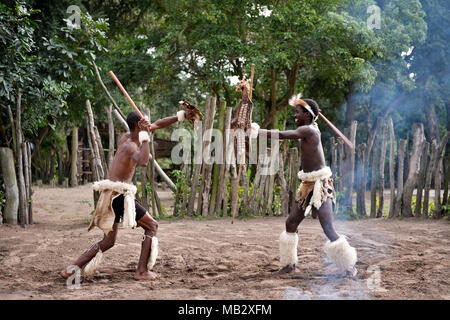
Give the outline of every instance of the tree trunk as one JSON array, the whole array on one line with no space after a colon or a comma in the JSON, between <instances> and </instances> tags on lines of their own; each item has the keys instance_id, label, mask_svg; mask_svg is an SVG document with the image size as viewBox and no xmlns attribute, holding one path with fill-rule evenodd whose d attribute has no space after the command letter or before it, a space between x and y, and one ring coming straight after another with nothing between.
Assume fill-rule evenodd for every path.
<instances>
[{"instance_id":1,"label":"tree trunk","mask_svg":"<svg viewBox=\"0 0 450 320\"><path fill-rule=\"evenodd\" d=\"M378 135L378 133L383 121L383 118L379 117L378 117L376 122L369 134L367 141L365 155L365 161L364 168L365 166L364 177L364 190L366 190L367 183L369 175L369 170L370 168L369 163L372 150L375 140ZM368 129L369 127L369 120L368 118L367 127Z\"/></svg>"},{"instance_id":2,"label":"tree trunk","mask_svg":"<svg viewBox=\"0 0 450 320\"><path fill-rule=\"evenodd\" d=\"M379 139L377 139L375 144L373 148L372 158L371 175L371 192L370 194L371 198L370 217L375 219L376 215L376 189L378 182L378 177L377 172L379 165L379 150L380 148L378 142Z\"/></svg>"},{"instance_id":3,"label":"tree trunk","mask_svg":"<svg viewBox=\"0 0 450 320\"><path fill-rule=\"evenodd\" d=\"M289 196L287 184L284 175L284 163L282 154L280 152L279 159L279 169L277 175L278 180L281 187L281 215L286 216L288 215L289 209Z\"/></svg>"},{"instance_id":4,"label":"tree trunk","mask_svg":"<svg viewBox=\"0 0 450 320\"><path fill-rule=\"evenodd\" d=\"M357 176L357 212L360 217L366 217L365 198L365 182L364 178L365 166L365 153L366 145L367 144L363 143L359 145L356 150L358 158L357 173L356 178Z\"/></svg>"},{"instance_id":5,"label":"tree trunk","mask_svg":"<svg viewBox=\"0 0 450 320\"><path fill-rule=\"evenodd\" d=\"M96 139L97 144L98 148L98 152L100 157L101 162L103 171L103 179L107 179L109 175L108 164L105 155L104 149L102 143L102 142L97 126L94 126L95 139Z\"/></svg>"},{"instance_id":6,"label":"tree trunk","mask_svg":"<svg viewBox=\"0 0 450 320\"><path fill-rule=\"evenodd\" d=\"M437 117L435 110L435 106L433 105L432 105L428 108L426 108L427 119L428 123L428 130L429 140L431 141L435 139L439 145L440 139L438 122Z\"/></svg>"},{"instance_id":7,"label":"tree trunk","mask_svg":"<svg viewBox=\"0 0 450 320\"><path fill-rule=\"evenodd\" d=\"M435 207L434 218L440 218L441 216L441 196L440 192L442 181L443 171L442 173L443 161L443 152L447 143L447 141L450 135L450 131L449 133L448 131L440 143L437 154L436 159L437 160L434 174L435 178Z\"/></svg>"},{"instance_id":8,"label":"tree trunk","mask_svg":"<svg viewBox=\"0 0 450 320\"><path fill-rule=\"evenodd\" d=\"M30 143L26 143L27 148L26 149L28 162L29 168L28 173L27 171L29 184L28 187L28 193L29 197L28 204L28 212L29 218L28 220L30 224L33 224L33 214L32 197L33 193L32 186L32 174L31 163L32 159L31 152Z\"/></svg>"},{"instance_id":9,"label":"tree trunk","mask_svg":"<svg viewBox=\"0 0 450 320\"><path fill-rule=\"evenodd\" d=\"M299 163L299 153L297 148L291 148L289 151L289 208L292 208L293 204L294 204L297 191L298 179L298 173L300 164Z\"/></svg>"},{"instance_id":10,"label":"tree trunk","mask_svg":"<svg viewBox=\"0 0 450 320\"><path fill-rule=\"evenodd\" d=\"M271 70L271 93L270 98L271 96L270 110L269 112L273 114L272 120L270 124L271 129L277 129L278 120L279 112L276 112L276 106L278 91L278 87L277 70L273 68Z\"/></svg>"},{"instance_id":11,"label":"tree trunk","mask_svg":"<svg viewBox=\"0 0 450 320\"><path fill-rule=\"evenodd\" d=\"M421 156L419 173L417 181L416 206L414 212L414 216L418 218L421 217L422 203L422 196L424 185L425 185L426 169L428 162L428 157L430 146L429 142L425 142L424 145L423 151Z\"/></svg>"},{"instance_id":12,"label":"tree trunk","mask_svg":"<svg viewBox=\"0 0 450 320\"><path fill-rule=\"evenodd\" d=\"M347 173L346 183L345 202L344 200L345 206L345 210L347 214L353 214L353 189L354 181L355 159L355 148L350 148L346 145L347 162L348 164L346 175ZM349 140L355 145L357 126L357 121L351 121Z\"/></svg>"},{"instance_id":13,"label":"tree trunk","mask_svg":"<svg viewBox=\"0 0 450 320\"><path fill-rule=\"evenodd\" d=\"M393 217L394 213L395 199L395 170L394 163L395 157L394 152L395 140L395 136L392 118L389 118L389 123L388 121L389 127L390 142L389 163L389 167L390 189L390 197L389 218Z\"/></svg>"},{"instance_id":14,"label":"tree trunk","mask_svg":"<svg viewBox=\"0 0 450 320\"><path fill-rule=\"evenodd\" d=\"M114 157L115 136L114 135L115 131L114 130L114 125L112 115L112 105L107 106L109 107L105 107L106 113L107 113L108 123L109 141L108 158L107 163L108 161L108 168L110 168L112 162Z\"/></svg>"},{"instance_id":15,"label":"tree trunk","mask_svg":"<svg viewBox=\"0 0 450 320\"><path fill-rule=\"evenodd\" d=\"M213 168L212 181L213 181L211 189L211 195L209 207L209 214L213 214L219 211L220 204L215 204L220 201L218 191L219 187L219 183L221 176L223 164L215 163ZM218 125L218 129L222 135L222 142L224 138L224 132L226 112L226 102L221 100L219 107L218 121L219 121ZM223 146L224 148L224 143L222 146L222 163L225 156ZM223 175L222 178L223 180Z\"/></svg>"},{"instance_id":16,"label":"tree trunk","mask_svg":"<svg viewBox=\"0 0 450 320\"><path fill-rule=\"evenodd\" d=\"M93 115L92 110L89 99L87 99L86 102L88 122L89 129L88 132L91 138L92 148L92 152L94 160L94 165L96 169L98 175L98 179L100 180L104 179L105 175L105 172L103 167L102 166L102 159L100 153L100 148L98 144L97 139L95 132L94 118Z\"/></svg>"},{"instance_id":17,"label":"tree trunk","mask_svg":"<svg viewBox=\"0 0 450 320\"><path fill-rule=\"evenodd\" d=\"M203 134L202 133L202 127L201 122L195 122L194 125L194 157L193 161L194 165L194 171L190 185L191 186L188 206L187 213L188 216L191 216L194 209L195 202L197 193L197 190L199 182L199 178L202 166L202 155L203 157L202 148L203 144L202 139Z\"/></svg>"},{"instance_id":18,"label":"tree trunk","mask_svg":"<svg viewBox=\"0 0 450 320\"><path fill-rule=\"evenodd\" d=\"M232 114L232 108L226 108L226 113L223 125L219 113L219 130L222 130L223 143L223 147L222 158L223 163L218 166L220 172L218 185L217 190L216 204L215 211L217 212L223 208L222 200L226 202L228 200L224 196L224 191L227 187L227 184L225 184L225 178L226 164L227 150L228 138L227 133L230 127L231 120ZM225 102L223 102L223 107L221 104L221 112L226 106Z\"/></svg>"},{"instance_id":19,"label":"tree trunk","mask_svg":"<svg viewBox=\"0 0 450 320\"><path fill-rule=\"evenodd\" d=\"M238 199L239 195L238 194L239 188L237 180L237 175L236 164L233 160L233 162L231 165L231 213L236 212L237 216L239 216L239 212L237 207L235 212L235 206L239 206Z\"/></svg>"},{"instance_id":20,"label":"tree trunk","mask_svg":"<svg viewBox=\"0 0 450 320\"><path fill-rule=\"evenodd\" d=\"M265 203L267 203L267 209L263 210L269 215L273 215L272 205L274 196L274 187L275 177L275 173L271 174L268 178L269 179L267 187L267 194ZM276 158L272 158L271 156L271 162L274 161L276 161ZM273 163L269 164L272 165L272 164Z\"/></svg>"},{"instance_id":21,"label":"tree trunk","mask_svg":"<svg viewBox=\"0 0 450 320\"><path fill-rule=\"evenodd\" d=\"M331 164L332 176L334 180L336 180L337 172L337 144L334 137L331 137L330 150L331 148Z\"/></svg>"},{"instance_id":22,"label":"tree trunk","mask_svg":"<svg viewBox=\"0 0 450 320\"><path fill-rule=\"evenodd\" d=\"M19 89L17 101L16 129L17 147L16 162L17 168L19 196L19 207L18 220L19 224L23 225L27 224L27 214L26 195L24 178L23 163L22 145L23 141L22 124L21 119L21 114L22 110L21 107L22 89Z\"/></svg>"},{"instance_id":23,"label":"tree trunk","mask_svg":"<svg viewBox=\"0 0 450 320\"><path fill-rule=\"evenodd\" d=\"M402 139L399 140L398 149L398 163L397 182L397 186L396 199L394 209L393 217L396 217L400 215L401 208L402 204L403 188L403 182L404 164L404 160L406 145L406 140Z\"/></svg>"},{"instance_id":24,"label":"tree trunk","mask_svg":"<svg viewBox=\"0 0 450 320\"><path fill-rule=\"evenodd\" d=\"M29 173L30 166L29 165L27 149L27 142L23 142L22 145L23 168L24 181L25 191L24 193L25 197L25 201L24 205L25 209L25 213L27 216L27 220L29 224L32 224L32 220L30 220L29 204L31 200L31 196L29 192L30 188ZM52 157L52 161L54 164L54 157Z\"/></svg>"},{"instance_id":25,"label":"tree trunk","mask_svg":"<svg viewBox=\"0 0 450 320\"><path fill-rule=\"evenodd\" d=\"M210 188L210 183L212 164L208 164L210 155L211 135L211 130L213 126L214 116L215 116L216 98L208 95L207 100L207 108L205 125L203 133L203 158L204 160L202 170L202 178L198 200L197 208L199 213L203 216L207 216L209 212L203 212L203 203L209 204L209 192L205 194L204 190ZM206 205L205 208L209 208ZM205 160L208 159L208 161Z\"/></svg>"},{"instance_id":26,"label":"tree trunk","mask_svg":"<svg viewBox=\"0 0 450 320\"><path fill-rule=\"evenodd\" d=\"M412 207L411 205L413 192L417 182L417 177L419 172L420 166L420 157L422 153L423 144L424 138L424 131L423 124L419 123L415 123L413 126L413 138L412 153L410 158L409 167L409 171L407 179L405 183L403 195L403 199L402 214L405 217L412 217Z\"/></svg>"},{"instance_id":27,"label":"tree trunk","mask_svg":"<svg viewBox=\"0 0 450 320\"><path fill-rule=\"evenodd\" d=\"M1 171L5 188L6 203L3 209L3 223L13 224L17 224L18 213L19 203L19 191L17 183L15 166L14 161L14 155L12 150L8 148L0 147L0 161Z\"/></svg>"},{"instance_id":28,"label":"tree trunk","mask_svg":"<svg viewBox=\"0 0 450 320\"><path fill-rule=\"evenodd\" d=\"M384 183L385 183L384 179L385 159L386 155L387 137L387 131L388 127L389 126L385 125L383 131L381 146L380 159L380 163L378 175L378 181L379 201L379 205L377 213L377 218L379 218L383 216L384 199Z\"/></svg>"},{"instance_id":29,"label":"tree trunk","mask_svg":"<svg viewBox=\"0 0 450 320\"><path fill-rule=\"evenodd\" d=\"M436 140L433 140L431 144L430 153L430 159L428 162L427 171L426 169L427 174L425 179L424 194L424 199L423 204L422 215L424 218L428 218L429 212L428 213L429 207L429 197L431 185L432 180L433 176L432 172L434 172L435 168L436 159L438 151L438 145Z\"/></svg>"},{"instance_id":30,"label":"tree trunk","mask_svg":"<svg viewBox=\"0 0 450 320\"><path fill-rule=\"evenodd\" d=\"M71 168L70 185L75 188L78 184L77 160L78 140L78 128L74 127L72 130L71 157Z\"/></svg>"},{"instance_id":31,"label":"tree trunk","mask_svg":"<svg viewBox=\"0 0 450 320\"><path fill-rule=\"evenodd\" d=\"M344 151L344 141L340 138L337 139L337 140L339 151L339 173L337 181L338 181L337 186L337 188L336 188L338 192L343 192L344 190L345 182L344 184L345 176L345 170Z\"/></svg>"},{"instance_id":32,"label":"tree trunk","mask_svg":"<svg viewBox=\"0 0 450 320\"><path fill-rule=\"evenodd\" d=\"M442 204L443 206L448 204L449 193L450 173L450 155L447 155L444 162L445 165L444 170L445 174L444 183L444 187L443 200Z\"/></svg>"},{"instance_id":33,"label":"tree trunk","mask_svg":"<svg viewBox=\"0 0 450 320\"><path fill-rule=\"evenodd\" d=\"M252 215L257 215L257 204L258 190L261 179L261 169L262 163L258 162L256 169L255 177L253 182L253 186L250 198L252 199L252 201L249 206L250 208L250 212L248 212ZM259 190L260 194L261 190Z\"/></svg>"},{"instance_id":34,"label":"tree trunk","mask_svg":"<svg viewBox=\"0 0 450 320\"><path fill-rule=\"evenodd\" d=\"M349 92L346 97L347 106L346 108L345 117L345 121L344 126L347 127L351 125L355 118L356 100L356 89L355 85L353 81L352 80L349 84Z\"/></svg>"}]
</instances>

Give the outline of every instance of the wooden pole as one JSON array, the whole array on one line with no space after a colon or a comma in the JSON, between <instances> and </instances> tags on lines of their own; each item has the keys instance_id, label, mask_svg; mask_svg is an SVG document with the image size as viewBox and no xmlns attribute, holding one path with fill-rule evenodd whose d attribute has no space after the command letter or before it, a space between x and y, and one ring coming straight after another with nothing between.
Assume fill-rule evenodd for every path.
<instances>
[{"instance_id":1,"label":"wooden pole","mask_svg":"<svg viewBox=\"0 0 450 320\"><path fill-rule=\"evenodd\" d=\"M424 135L424 131L423 124L419 123L415 123L413 126L413 137L412 152L410 160L408 176L404 186L403 196L402 215L404 217L412 217L412 209L411 205L413 192L415 188L417 181L417 177L419 173L420 165L420 157L422 153L423 147Z\"/></svg>"},{"instance_id":2,"label":"wooden pole","mask_svg":"<svg viewBox=\"0 0 450 320\"><path fill-rule=\"evenodd\" d=\"M23 226L27 223L26 206L26 198L25 185L23 171L23 158L22 147L23 139L21 121L21 107L22 89L19 89L17 100L17 110L16 119L17 123L16 127L17 149L16 157L17 156L16 161L18 178L19 196L19 205L18 222Z\"/></svg>"}]
</instances>

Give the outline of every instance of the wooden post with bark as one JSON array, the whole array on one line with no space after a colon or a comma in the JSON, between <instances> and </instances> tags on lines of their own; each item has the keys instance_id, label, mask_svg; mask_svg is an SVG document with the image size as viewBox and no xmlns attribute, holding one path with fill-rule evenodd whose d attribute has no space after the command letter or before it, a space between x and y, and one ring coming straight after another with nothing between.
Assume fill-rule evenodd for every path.
<instances>
[{"instance_id":1,"label":"wooden post with bark","mask_svg":"<svg viewBox=\"0 0 450 320\"><path fill-rule=\"evenodd\" d=\"M376 216L376 211L377 210L376 203L376 193L378 182L378 173L377 175L379 164L379 150L381 149L378 144L379 139L375 139L374 142L373 150L372 155L371 178L370 198L371 202L370 209L370 218L375 218Z\"/></svg>"},{"instance_id":2,"label":"wooden post with bark","mask_svg":"<svg viewBox=\"0 0 450 320\"><path fill-rule=\"evenodd\" d=\"M214 158L210 158L210 153L212 133L213 126L216 109L216 97L209 96L207 99L207 112L209 113L205 128L204 135L204 150L203 148L204 159L202 175L202 182L199 197L199 201L198 206L200 212L200 209L203 217L209 215L209 203L211 187L211 176L213 164L212 163Z\"/></svg>"},{"instance_id":3,"label":"wooden post with bark","mask_svg":"<svg viewBox=\"0 0 450 320\"><path fill-rule=\"evenodd\" d=\"M286 216L288 215L289 211L289 197L288 188L284 175L284 163L282 154L280 152L279 157L279 169L276 176L280 186L281 186L281 215Z\"/></svg>"},{"instance_id":4,"label":"wooden post with bark","mask_svg":"<svg viewBox=\"0 0 450 320\"><path fill-rule=\"evenodd\" d=\"M288 184L289 192L289 208L293 208L292 207L295 201L297 191L298 179L298 173L300 164L299 163L299 153L297 148L295 147L296 148L291 148L289 151L289 185Z\"/></svg>"},{"instance_id":5,"label":"wooden post with bark","mask_svg":"<svg viewBox=\"0 0 450 320\"><path fill-rule=\"evenodd\" d=\"M72 128L71 151L71 166L70 185L75 188L78 184L78 174L77 170L78 168L77 164L78 138L78 129L79 128L76 127Z\"/></svg>"},{"instance_id":6,"label":"wooden post with bark","mask_svg":"<svg viewBox=\"0 0 450 320\"><path fill-rule=\"evenodd\" d=\"M218 166L220 173L219 177L219 181L217 189L217 193L216 202L215 212L217 212L221 209L223 209L222 201L227 202L227 199L224 194L227 190L227 185L225 182L225 173L227 166L226 162L227 156L228 135L230 127L231 120L232 114L232 108L226 108L226 112L223 127L220 121L220 113L219 116L219 130L222 130L223 141L223 145L222 158L223 163ZM221 108L226 107L225 101L221 107ZM222 213L226 216L226 211Z\"/></svg>"},{"instance_id":7,"label":"wooden post with bark","mask_svg":"<svg viewBox=\"0 0 450 320\"><path fill-rule=\"evenodd\" d=\"M418 218L421 217L422 203L422 199L423 191L425 184L426 174L426 170L428 163L428 156L430 148L430 143L425 141L424 146L422 152L420 163L420 167L417 182L416 204L414 212L414 216Z\"/></svg>"},{"instance_id":8,"label":"wooden post with bark","mask_svg":"<svg viewBox=\"0 0 450 320\"><path fill-rule=\"evenodd\" d=\"M199 121L194 121L194 149L193 166L194 166L192 178L190 185L190 195L188 205L187 214L188 216L192 215L194 209L198 186L199 182L199 178L202 166L202 160L203 154L202 152L203 148L202 135L203 137L202 127L202 123Z\"/></svg>"},{"instance_id":9,"label":"wooden post with bark","mask_svg":"<svg viewBox=\"0 0 450 320\"><path fill-rule=\"evenodd\" d=\"M411 207L413 191L414 191L417 181L417 177L419 172L420 164L420 157L422 153L423 144L424 138L424 129L423 124L419 123L415 123L413 126L413 138L412 153L410 159L409 166L409 170L406 182L404 187L403 196L402 215L405 217L412 217L412 207Z\"/></svg>"},{"instance_id":10,"label":"wooden post with bark","mask_svg":"<svg viewBox=\"0 0 450 320\"><path fill-rule=\"evenodd\" d=\"M392 217L394 213L395 201L395 172L394 163L395 157L394 153L395 141L395 136L392 118L389 118L388 124L389 126L390 147L389 156L389 169L390 191L390 204L388 217Z\"/></svg>"},{"instance_id":11,"label":"wooden post with bark","mask_svg":"<svg viewBox=\"0 0 450 320\"><path fill-rule=\"evenodd\" d=\"M113 120L112 115L112 105L111 103L108 107L104 107L107 114L108 124L109 141L108 158L107 162L108 166L109 169L110 167L114 157L115 135L113 134L115 133Z\"/></svg>"},{"instance_id":12,"label":"wooden post with bark","mask_svg":"<svg viewBox=\"0 0 450 320\"><path fill-rule=\"evenodd\" d=\"M356 147L357 157L357 171L356 175L357 179L356 184L357 191L356 208L358 216L362 217L366 217L365 198L365 182L364 178L365 166L365 154L366 144L362 143Z\"/></svg>"},{"instance_id":13,"label":"wooden post with bark","mask_svg":"<svg viewBox=\"0 0 450 320\"><path fill-rule=\"evenodd\" d=\"M438 149L438 144L436 140L434 139L431 144L430 150L430 154L427 169L426 171L428 174L426 175L424 187L424 197L423 204L422 215L424 218L428 218L429 214L428 209L429 211L429 197L432 179L434 175L429 173L433 172L435 172L434 171L436 160Z\"/></svg>"},{"instance_id":14,"label":"wooden post with bark","mask_svg":"<svg viewBox=\"0 0 450 320\"><path fill-rule=\"evenodd\" d=\"M17 147L16 158L17 172L18 180L17 178L19 193L19 207L18 220L19 224L23 225L27 224L27 213L26 196L24 175L23 164L23 155L22 150L23 138L21 118L21 114L22 110L21 107L22 89L19 89L17 100L16 128Z\"/></svg>"},{"instance_id":15,"label":"wooden post with bark","mask_svg":"<svg viewBox=\"0 0 450 320\"><path fill-rule=\"evenodd\" d=\"M379 204L379 206L377 212L376 217L379 218L383 216L384 198L384 176L385 162L387 142L387 132L388 128L387 124L385 124L383 130L382 138L381 142L380 157L378 172L378 177L377 181L378 181Z\"/></svg>"},{"instance_id":16,"label":"wooden post with bark","mask_svg":"<svg viewBox=\"0 0 450 320\"><path fill-rule=\"evenodd\" d=\"M450 132L447 132L442 140L440 141L436 157L436 164L434 173L435 201L435 210L433 216L435 218L441 218L441 196L440 192L441 188L443 172L443 152L447 143L448 139L450 135Z\"/></svg>"},{"instance_id":17,"label":"wooden post with bark","mask_svg":"<svg viewBox=\"0 0 450 320\"><path fill-rule=\"evenodd\" d=\"M19 199L19 191L17 183L16 173L14 161L14 154L12 149L8 148L0 147L0 166L5 187L6 204L3 208L3 223L13 224L17 224L18 219Z\"/></svg>"},{"instance_id":18,"label":"wooden post with bark","mask_svg":"<svg viewBox=\"0 0 450 320\"><path fill-rule=\"evenodd\" d=\"M399 140L398 149L398 160L397 183L397 188L395 204L392 217L396 217L399 216L402 204L403 186L404 161L406 145L406 140L402 139Z\"/></svg>"},{"instance_id":19,"label":"wooden post with bark","mask_svg":"<svg viewBox=\"0 0 450 320\"><path fill-rule=\"evenodd\" d=\"M217 202L222 200L218 193L220 178L222 171L224 155L223 148L222 144L222 150L217 150L214 152L222 152L222 164L215 163L213 168L212 181L211 193L209 207L209 214L213 214L219 211L218 208L221 205L216 205ZM219 106L218 121L218 129L222 136L222 141L224 141L224 132L226 113L226 102L222 100Z\"/></svg>"},{"instance_id":20,"label":"wooden post with bark","mask_svg":"<svg viewBox=\"0 0 450 320\"><path fill-rule=\"evenodd\" d=\"M348 214L353 214L353 186L354 182L355 160L355 148L351 148L346 145L345 147L346 151L347 159L346 177L345 181L346 185L346 189L344 201L345 211ZM353 145L355 145L357 127L358 121L352 121L349 131L350 131L349 138Z\"/></svg>"}]
</instances>

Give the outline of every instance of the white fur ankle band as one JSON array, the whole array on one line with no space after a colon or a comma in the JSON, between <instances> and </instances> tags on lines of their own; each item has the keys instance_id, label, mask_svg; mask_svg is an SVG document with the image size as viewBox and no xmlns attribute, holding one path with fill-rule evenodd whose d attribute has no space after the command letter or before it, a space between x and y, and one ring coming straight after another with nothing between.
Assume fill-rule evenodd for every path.
<instances>
[{"instance_id":1,"label":"white fur ankle band","mask_svg":"<svg viewBox=\"0 0 450 320\"><path fill-rule=\"evenodd\" d=\"M180 120L180 122L185 120L186 118L185 111L183 110L181 110L177 112L177 117L179 122Z\"/></svg>"},{"instance_id":2,"label":"white fur ankle band","mask_svg":"<svg viewBox=\"0 0 450 320\"><path fill-rule=\"evenodd\" d=\"M99 248L99 251L97 253L89 262L83 269L83 274L86 276L92 275L99 266L101 263L103 258L103 254L101 250Z\"/></svg>"},{"instance_id":3,"label":"white fur ankle band","mask_svg":"<svg viewBox=\"0 0 450 320\"><path fill-rule=\"evenodd\" d=\"M149 135L147 131L140 131L139 134L139 141L141 144L145 141L149 141Z\"/></svg>"},{"instance_id":4,"label":"white fur ankle band","mask_svg":"<svg viewBox=\"0 0 450 320\"><path fill-rule=\"evenodd\" d=\"M298 238L298 233L290 233L283 231L280 236L280 263L282 267L289 265L296 265L298 262L297 252Z\"/></svg>"},{"instance_id":5,"label":"white fur ankle band","mask_svg":"<svg viewBox=\"0 0 450 320\"><path fill-rule=\"evenodd\" d=\"M334 262L340 272L345 272L347 271L355 275L356 273L355 265L357 261L357 254L356 249L350 246L346 239L345 235L340 235L336 241L330 242L329 240L325 243L324 250L327 256L330 260Z\"/></svg>"}]
</instances>

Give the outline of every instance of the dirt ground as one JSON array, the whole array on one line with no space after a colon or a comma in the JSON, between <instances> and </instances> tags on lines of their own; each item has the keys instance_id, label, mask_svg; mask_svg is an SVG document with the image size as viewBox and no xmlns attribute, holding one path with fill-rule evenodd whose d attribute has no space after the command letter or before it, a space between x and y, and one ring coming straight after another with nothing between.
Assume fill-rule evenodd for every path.
<instances>
[{"instance_id":1,"label":"dirt ground","mask_svg":"<svg viewBox=\"0 0 450 320\"><path fill-rule=\"evenodd\" d=\"M279 268L279 236L284 227L285 217L255 218L245 221L237 219L232 226L229 218L204 220L186 219L175 221L161 220L158 232L160 247L159 256L154 269L160 277L152 282L140 282L132 279L139 255L142 229L120 229L115 247L104 253L104 261L96 275L83 279L78 289L67 288L66 281L57 274L92 244L103 237L99 228L87 233L89 214L92 210L92 192L89 185L72 189L35 188L34 211L35 224L24 229L18 226L0 225L0 300L9 299L450 299L450 223L445 220L387 220L335 221L337 232L347 235L349 243L358 250L358 275L354 278L336 276L332 264L324 257L323 246L326 239L317 220L305 219L299 227L299 272L293 275L274 276L270 274ZM162 195L167 207L171 196L168 192Z\"/></svg>"}]
</instances>

